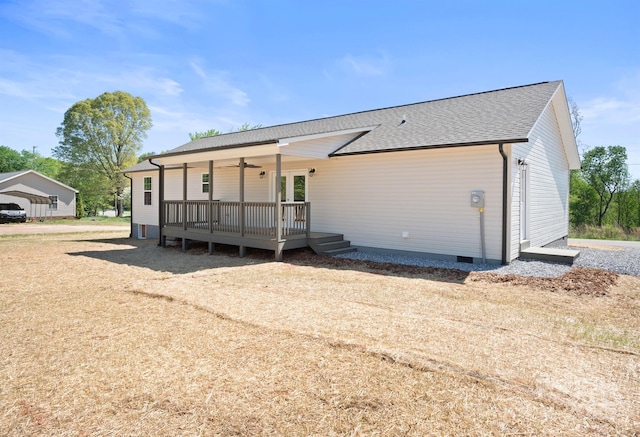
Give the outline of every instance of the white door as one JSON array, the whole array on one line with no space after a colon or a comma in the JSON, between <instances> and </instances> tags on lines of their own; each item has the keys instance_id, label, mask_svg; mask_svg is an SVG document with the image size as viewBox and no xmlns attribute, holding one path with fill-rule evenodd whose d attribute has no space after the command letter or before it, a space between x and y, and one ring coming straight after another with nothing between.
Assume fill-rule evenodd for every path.
<instances>
[{"instance_id":1,"label":"white door","mask_svg":"<svg viewBox=\"0 0 640 437\"><path fill-rule=\"evenodd\" d=\"M524 164L519 166L520 188L520 235L521 241L528 240L529 236L528 227L528 199L529 195L528 190L528 164Z\"/></svg>"},{"instance_id":2,"label":"white door","mask_svg":"<svg viewBox=\"0 0 640 437\"><path fill-rule=\"evenodd\" d=\"M304 203L308 197L307 180L307 170L293 170L291 171L281 171L281 202L285 203L294 202ZM275 202L275 186L276 172L271 172L271 191L270 200Z\"/></svg>"},{"instance_id":3,"label":"white door","mask_svg":"<svg viewBox=\"0 0 640 437\"><path fill-rule=\"evenodd\" d=\"M281 201L283 204L283 221L287 228L294 227L304 221L306 213L304 208L304 204L308 198L307 169L301 170L282 171L280 183L281 185ZM270 200L275 202L276 172L271 172L271 191Z\"/></svg>"}]
</instances>

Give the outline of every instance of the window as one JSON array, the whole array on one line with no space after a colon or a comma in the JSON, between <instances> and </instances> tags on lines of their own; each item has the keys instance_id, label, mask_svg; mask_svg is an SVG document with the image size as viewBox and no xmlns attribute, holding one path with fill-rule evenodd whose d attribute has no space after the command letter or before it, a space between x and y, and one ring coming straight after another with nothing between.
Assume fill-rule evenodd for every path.
<instances>
[{"instance_id":1,"label":"window","mask_svg":"<svg viewBox=\"0 0 640 437\"><path fill-rule=\"evenodd\" d=\"M152 195L151 197L152 191L151 193L152 185L152 178L150 177L144 177L144 205L151 205Z\"/></svg>"},{"instance_id":2,"label":"window","mask_svg":"<svg viewBox=\"0 0 640 437\"><path fill-rule=\"evenodd\" d=\"M209 191L210 186L209 181L209 175L208 173L204 173L201 175L202 187L202 193L208 193Z\"/></svg>"},{"instance_id":3,"label":"window","mask_svg":"<svg viewBox=\"0 0 640 437\"><path fill-rule=\"evenodd\" d=\"M50 195L49 198L51 202L49 205L49 209L57 210L58 208L58 196L56 195Z\"/></svg>"}]
</instances>

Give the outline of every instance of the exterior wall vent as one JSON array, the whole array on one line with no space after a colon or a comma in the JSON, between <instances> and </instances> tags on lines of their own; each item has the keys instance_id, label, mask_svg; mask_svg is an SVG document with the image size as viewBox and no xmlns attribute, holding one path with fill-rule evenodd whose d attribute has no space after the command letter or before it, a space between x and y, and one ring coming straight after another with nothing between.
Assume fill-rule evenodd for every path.
<instances>
[{"instance_id":1,"label":"exterior wall vent","mask_svg":"<svg viewBox=\"0 0 640 437\"><path fill-rule=\"evenodd\" d=\"M457 262L473 264L473 257L461 256L457 256Z\"/></svg>"}]
</instances>

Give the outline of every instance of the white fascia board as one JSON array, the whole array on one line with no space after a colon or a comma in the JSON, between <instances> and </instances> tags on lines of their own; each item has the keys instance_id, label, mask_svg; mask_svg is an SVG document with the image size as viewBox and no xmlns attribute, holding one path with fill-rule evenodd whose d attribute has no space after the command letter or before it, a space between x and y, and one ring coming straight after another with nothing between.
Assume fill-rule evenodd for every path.
<instances>
[{"instance_id":1,"label":"white fascia board","mask_svg":"<svg viewBox=\"0 0 640 437\"><path fill-rule=\"evenodd\" d=\"M4 182L19 178L27 174L33 174L46 180L52 183L67 189L75 193L79 193L79 191L58 181L40 173L34 170L26 170L9 178L0 181L4 183Z\"/></svg>"},{"instance_id":2,"label":"white fascia board","mask_svg":"<svg viewBox=\"0 0 640 437\"><path fill-rule=\"evenodd\" d=\"M562 81L557 88L543 110L527 135L528 138L537 126L544 112L551 106L553 107L557 120L564 149L570 169L580 169L581 165L577 144L573 131L571 117L569 111L567 99Z\"/></svg>"},{"instance_id":3,"label":"white fascia board","mask_svg":"<svg viewBox=\"0 0 640 437\"><path fill-rule=\"evenodd\" d=\"M336 136L370 131L378 127L378 125L373 125L375 126L370 126L357 128L347 129L338 131L334 131L316 134L297 136L296 137L282 138L278 140L278 147L285 147L297 142L319 139Z\"/></svg>"},{"instance_id":4,"label":"white fascia board","mask_svg":"<svg viewBox=\"0 0 640 437\"><path fill-rule=\"evenodd\" d=\"M274 155L280 152L276 143L262 145L231 148L226 148L214 150L198 151L176 155L152 158L153 163L163 165L171 165L195 162L203 162L211 160L215 161L222 160L245 158L260 156Z\"/></svg>"},{"instance_id":5,"label":"white fascia board","mask_svg":"<svg viewBox=\"0 0 640 437\"><path fill-rule=\"evenodd\" d=\"M581 168L580 158L576 139L574 135L572 122L567 98L563 86L561 85L552 98L553 104L558 121L560 131L570 169L576 170Z\"/></svg>"}]
</instances>

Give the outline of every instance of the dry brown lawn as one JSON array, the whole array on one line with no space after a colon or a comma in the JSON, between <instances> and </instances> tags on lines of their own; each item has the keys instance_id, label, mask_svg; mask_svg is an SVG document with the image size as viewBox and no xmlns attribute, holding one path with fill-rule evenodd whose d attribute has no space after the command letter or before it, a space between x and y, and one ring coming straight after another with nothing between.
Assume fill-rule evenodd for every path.
<instances>
[{"instance_id":1,"label":"dry brown lawn","mask_svg":"<svg viewBox=\"0 0 640 437\"><path fill-rule=\"evenodd\" d=\"M226 253L210 256L196 247L185 254L174 248L158 248L155 241L128 240L125 232L10 237L0 238L1 267L0 298L0 435L350 435L640 435L640 278L580 270L561 280L546 281L380 265L308 256L305 252L285 254L285 263L276 263L256 250L243 259Z\"/></svg>"}]
</instances>

